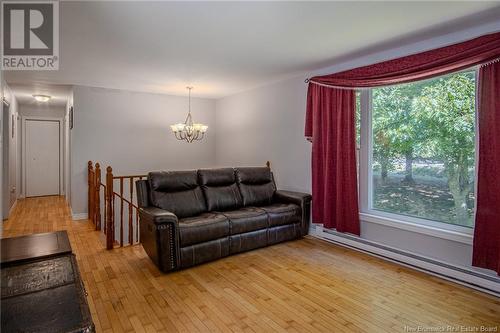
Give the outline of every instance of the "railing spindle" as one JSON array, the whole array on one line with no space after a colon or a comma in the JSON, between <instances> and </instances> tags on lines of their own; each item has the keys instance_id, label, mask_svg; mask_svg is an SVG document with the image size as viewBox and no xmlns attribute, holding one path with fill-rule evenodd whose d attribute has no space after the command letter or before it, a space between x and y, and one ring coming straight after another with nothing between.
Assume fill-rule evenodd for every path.
<instances>
[{"instance_id":1,"label":"railing spindle","mask_svg":"<svg viewBox=\"0 0 500 333\"><path fill-rule=\"evenodd\" d=\"M94 174L93 165L92 161L88 161L88 219L92 221L95 224L94 216L93 211L94 202L93 198L95 193L94 184L95 184L94 179Z\"/></svg>"},{"instance_id":2,"label":"railing spindle","mask_svg":"<svg viewBox=\"0 0 500 333\"><path fill-rule=\"evenodd\" d=\"M123 200L120 200L120 246L123 247L123 214L124 204ZM120 197L123 198L123 178L120 178Z\"/></svg>"},{"instance_id":3,"label":"railing spindle","mask_svg":"<svg viewBox=\"0 0 500 333\"><path fill-rule=\"evenodd\" d=\"M136 231L135 229L136 237L136 242L139 242L139 211L140 210L136 209Z\"/></svg>"},{"instance_id":4,"label":"railing spindle","mask_svg":"<svg viewBox=\"0 0 500 333\"><path fill-rule=\"evenodd\" d=\"M93 212L92 216L94 216L95 226L96 230L101 230L101 220L100 203L101 177L101 173L100 164L96 162L95 169L95 179L94 200L95 202L93 206Z\"/></svg>"},{"instance_id":5,"label":"railing spindle","mask_svg":"<svg viewBox=\"0 0 500 333\"><path fill-rule=\"evenodd\" d=\"M136 242L139 242L139 211L137 207L136 212L136 231L135 229L136 233ZM139 180L142 180L143 178L143 176L141 176L140 175Z\"/></svg>"},{"instance_id":6,"label":"railing spindle","mask_svg":"<svg viewBox=\"0 0 500 333\"><path fill-rule=\"evenodd\" d=\"M106 206L107 204L106 227L107 231L106 238L106 247L108 250L113 249L114 243L114 212L113 208L114 204L113 179L112 169L109 165L106 170L107 171L106 176Z\"/></svg>"},{"instance_id":7,"label":"railing spindle","mask_svg":"<svg viewBox=\"0 0 500 333\"><path fill-rule=\"evenodd\" d=\"M107 232L107 189L106 185L103 185L104 199L104 218L103 231L105 235Z\"/></svg>"},{"instance_id":8,"label":"railing spindle","mask_svg":"<svg viewBox=\"0 0 500 333\"><path fill-rule=\"evenodd\" d=\"M128 213L129 219L129 225L128 229L129 239L129 245L133 245L133 212L132 208L133 198L133 183L134 177L131 177L130 179L129 177L130 197L130 202L128 206L129 208L129 215Z\"/></svg>"}]
</instances>

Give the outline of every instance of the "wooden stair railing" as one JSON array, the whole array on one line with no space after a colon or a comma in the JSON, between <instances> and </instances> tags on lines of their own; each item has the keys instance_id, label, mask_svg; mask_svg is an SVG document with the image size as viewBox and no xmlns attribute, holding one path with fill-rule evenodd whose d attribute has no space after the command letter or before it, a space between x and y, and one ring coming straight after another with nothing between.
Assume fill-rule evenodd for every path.
<instances>
[{"instance_id":1,"label":"wooden stair railing","mask_svg":"<svg viewBox=\"0 0 500 333\"><path fill-rule=\"evenodd\" d=\"M88 161L88 203L89 219L95 227L95 230L102 230L106 237L106 249L113 249L116 245L120 247L127 245L133 245L139 243L139 221L138 208L134 194L134 181L142 179L147 175L114 176L111 166L106 167L105 183L102 182L100 164L96 163L94 168L92 161ZM127 212L127 226L125 229L124 218L124 212ZM115 211L115 201L118 201L119 210ZM104 203L101 199L101 194L104 194ZM115 191L115 181L117 184L117 191ZM101 216L101 209L105 211ZM125 186L129 187L127 192ZM126 239L129 243L124 243ZM104 215L104 221L101 220Z\"/></svg>"},{"instance_id":2,"label":"wooden stair railing","mask_svg":"<svg viewBox=\"0 0 500 333\"><path fill-rule=\"evenodd\" d=\"M134 181L144 179L147 175L114 176L111 165L106 168L106 172L105 183L102 182L100 164L96 163L94 168L92 161L88 161L88 210L89 214L88 218L92 223L97 231L101 231L105 234L106 246L108 250L112 249L116 246L122 247L126 245L133 245L140 242L139 235L139 216L137 202L137 198L134 198ZM115 200L119 200L119 210L115 212ZM127 228L125 228L124 221L124 213L127 212ZM117 183L117 188L118 192L114 191L115 180ZM270 168L270 163L268 160L265 165ZM104 201L101 200L101 192L104 196ZM103 214L101 214L101 206L102 204ZM129 243L124 243L126 238ZM115 234L118 227L118 235ZM127 195L127 184L128 186L128 198ZM104 221L101 220L104 215Z\"/></svg>"},{"instance_id":3,"label":"wooden stair railing","mask_svg":"<svg viewBox=\"0 0 500 333\"><path fill-rule=\"evenodd\" d=\"M119 180L119 193L113 191L113 196L119 199L120 203L120 209L119 213L120 221L119 243L122 247L124 243L124 204L127 204L128 212L128 244L130 245L134 244L134 230L135 232L135 238L136 242L139 242L139 220L138 207L136 203L134 203L134 180L141 180L148 176L144 175L118 176L112 176L112 172L111 167L108 167L109 171L108 176L110 173L113 180ZM129 199L125 198L124 193L124 186L128 181ZM134 216L135 218L135 227L134 224Z\"/></svg>"}]
</instances>

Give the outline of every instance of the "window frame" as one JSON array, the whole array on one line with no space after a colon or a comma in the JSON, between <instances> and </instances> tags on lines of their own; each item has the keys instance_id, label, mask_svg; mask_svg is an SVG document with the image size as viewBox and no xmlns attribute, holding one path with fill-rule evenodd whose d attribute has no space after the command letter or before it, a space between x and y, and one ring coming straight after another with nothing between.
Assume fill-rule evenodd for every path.
<instances>
[{"instance_id":1,"label":"window frame","mask_svg":"<svg viewBox=\"0 0 500 333\"><path fill-rule=\"evenodd\" d=\"M365 222L381 224L387 226L394 227L457 241L468 244L472 244L472 238L474 231L474 227L468 227L422 218L387 212L380 210L374 209L372 205L373 195L373 176L372 172L373 146L372 115L372 88L359 89L360 97L360 136L359 159L359 195L360 219ZM474 181L477 188L477 177L478 145L479 138L478 131L477 111L478 83L478 68L476 67L455 73L475 71L476 87L475 120L475 155L476 159ZM474 208L474 217L476 212L476 202ZM476 187L474 192L477 193Z\"/></svg>"}]
</instances>

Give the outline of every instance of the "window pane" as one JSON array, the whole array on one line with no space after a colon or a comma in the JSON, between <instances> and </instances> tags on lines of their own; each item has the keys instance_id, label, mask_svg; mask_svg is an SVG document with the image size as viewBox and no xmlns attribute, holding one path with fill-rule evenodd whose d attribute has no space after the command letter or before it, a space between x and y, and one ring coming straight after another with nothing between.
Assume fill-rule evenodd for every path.
<instances>
[{"instance_id":1,"label":"window pane","mask_svg":"<svg viewBox=\"0 0 500 333\"><path fill-rule=\"evenodd\" d=\"M373 179L372 208L378 210L471 227L473 223L474 199L475 135L475 72L466 72L441 77L426 81L380 88L372 89L372 125L373 141L372 171Z\"/></svg>"}]
</instances>

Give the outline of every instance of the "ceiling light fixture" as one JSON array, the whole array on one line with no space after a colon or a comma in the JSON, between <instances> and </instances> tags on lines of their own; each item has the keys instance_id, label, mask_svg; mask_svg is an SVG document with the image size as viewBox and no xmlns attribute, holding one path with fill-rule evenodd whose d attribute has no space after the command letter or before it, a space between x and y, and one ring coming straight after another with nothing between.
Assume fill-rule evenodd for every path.
<instances>
[{"instance_id":1,"label":"ceiling light fixture","mask_svg":"<svg viewBox=\"0 0 500 333\"><path fill-rule=\"evenodd\" d=\"M178 123L170 126L175 136L179 140L184 140L189 143L203 139L204 135L208 128L208 126L200 123L193 123L191 112L191 91L194 87L185 87L189 90L188 105L188 114L184 123Z\"/></svg>"},{"instance_id":2,"label":"ceiling light fixture","mask_svg":"<svg viewBox=\"0 0 500 333\"><path fill-rule=\"evenodd\" d=\"M48 102L51 98L51 96L45 95L36 94L32 96L34 97L36 101L41 102Z\"/></svg>"}]
</instances>

